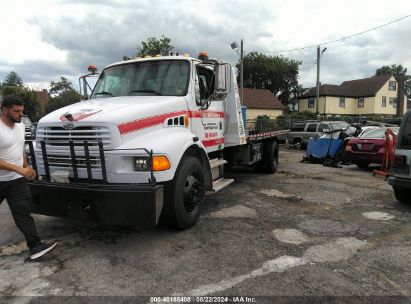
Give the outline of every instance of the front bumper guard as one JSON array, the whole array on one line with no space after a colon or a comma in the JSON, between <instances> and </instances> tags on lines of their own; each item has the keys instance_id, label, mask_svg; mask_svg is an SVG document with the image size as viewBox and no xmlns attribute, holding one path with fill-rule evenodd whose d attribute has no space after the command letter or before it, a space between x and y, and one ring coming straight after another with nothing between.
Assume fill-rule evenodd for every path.
<instances>
[{"instance_id":1,"label":"front bumper guard","mask_svg":"<svg viewBox=\"0 0 411 304\"><path fill-rule=\"evenodd\" d=\"M112 225L137 226L152 227L158 224L160 215L163 205L163 186L150 184L144 185L106 185L71 183L67 184L53 183L46 181L31 181L29 185L32 195L32 212L37 214L86 220Z\"/></svg>"},{"instance_id":2,"label":"front bumper guard","mask_svg":"<svg viewBox=\"0 0 411 304\"><path fill-rule=\"evenodd\" d=\"M118 149L104 150L102 141L98 142L98 152L101 166L102 180L93 180L90 157L89 144L86 140L81 145L70 140L67 145L71 156L70 167L73 173L69 183L58 183L51 180L50 167L54 165L49 161L45 142L41 140L40 144L45 174L37 180L32 181L28 184L32 194L32 212L52 216L89 220L112 225L141 226L152 227L158 224L164 200L163 196L164 186L156 183L151 165L153 152L145 149ZM104 152L114 150L144 150L148 155L150 171L150 177L147 184L108 184ZM75 152L75 145L84 147L85 166L87 173L87 178L80 179L78 172L79 165L77 161L78 157ZM37 172L37 164L32 141L27 141L29 152L29 161Z\"/></svg>"}]
</instances>

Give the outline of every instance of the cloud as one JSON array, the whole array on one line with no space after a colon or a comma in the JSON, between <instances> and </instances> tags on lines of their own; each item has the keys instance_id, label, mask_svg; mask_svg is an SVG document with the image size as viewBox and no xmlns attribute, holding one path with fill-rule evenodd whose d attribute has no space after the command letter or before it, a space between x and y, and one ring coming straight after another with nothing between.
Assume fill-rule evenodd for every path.
<instances>
[{"instance_id":1,"label":"cloud","mask_svg":"<svg viewBox=\"0 0 411 304\"><path fill-rule=\"evenodd\" d=\"M396 0L376 6L370 1L348 0L340 4L324 0L314 1L268 1L254 2L245 0L231 1L210 1L193 3L187 0L173 1L164 0L154 1L143 0L136 2L124 0L61 0L57 2L39 0L38 9L33 5L34 14L22 16L41 40L44 52L44 56L28 57L22 61L10 61L0 53L0 78L13 69L26 81L46 82L65 76L76 82L79 75L84 74L89 64L96 64L100 69L109 64L121 60L123 55L134 56L139 46L150 37L168 36L177 51L195 56L199 51L208 51L210 56L227 61L234 65L239 61L239 55L229 47L231 42L243 39L245 54L252 51L271 52L318 44L344 37L390 21L406 14L408 1ZM411 58L407 55L411 45L410 34L411 18L386 27L339 42L326 45L327 50L321 59L321 79L323 83L338 84L346 80L372 76L381 65L401 64L411 70ZM281 55L304 62L300 69L300 81L305 86L314 86L316 75L316 47L285 53ZM364 14L372 6L375 10L372 15L364 19ZM46 49L54 49L56 54L51 61ZM32 49L36 47L32 41Z\"/></svg>"}]
</instances>

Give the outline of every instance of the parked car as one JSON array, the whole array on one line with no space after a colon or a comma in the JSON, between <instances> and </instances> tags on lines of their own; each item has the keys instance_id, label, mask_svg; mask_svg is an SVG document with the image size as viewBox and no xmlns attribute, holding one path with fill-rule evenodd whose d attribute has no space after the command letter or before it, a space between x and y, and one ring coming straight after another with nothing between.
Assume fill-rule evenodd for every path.
<instances>
[{"instance_id":1,"label":"parked car","mask_svg":"<svg viewBox=\"0 0 411 304\"><path fill-rule=\"evenodd\" d=\"M372 163L381 164L385 153L385 142L386 144L385 133L388 127L382 127L384 128L372 129L355 138L355 137L349 139L346 145L345 150L345 155L344 159L349 161L355 164L360 168L366 168ZM394 133L398 133L399 127L389 127Z\"/></svg>"},{"instance_id":2,"label":"parked car","mask_svg":"<svg viewBox=\"0 0 411 304\"><path fill-rule=\"evenodd\" d=\"M287 143L290 145L299 145L304 149L307 145L309 138L318 138L326 132L341 130L346 131L351 129L349 124L343 121L327 121L321 122L319 122L296 123L291 126L290 131L287 135ZM352 128L349 133L355 133L355 128Z\"/></svg>"},{"instance_id":3,"label":"parked car","mask_svg":"<svg viewBox=\"0 0 411 304\"><path fill-rule=\"evenodd\" d=\"M394 157L394 161L390 168L391 175L388 180L388 183L392 186L397 200L402 203L411 203L411 174L410 170L411 156L411 110L409 110L403 118L398 134L398 138L397 143L395 147Z\"/></svg>"},{"instance_id":4,"label":"parked car","mask_svg":"<svg viewBox=\"0 0 411 304\"><path fill-rule=\"evenodd\" d=\"M33 139L35 138L35 134L36 126L31 120L28 116L23 116L22 118L22 122L25 126L25 139Z\"/></svg>"}]
</instances>

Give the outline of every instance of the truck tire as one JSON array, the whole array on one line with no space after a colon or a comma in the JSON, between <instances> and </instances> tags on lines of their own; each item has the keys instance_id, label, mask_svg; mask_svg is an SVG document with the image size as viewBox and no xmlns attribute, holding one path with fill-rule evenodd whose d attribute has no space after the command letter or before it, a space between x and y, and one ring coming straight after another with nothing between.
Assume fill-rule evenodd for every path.
<instances>
[{"instance_id":1,"label":"truck tire","mask_svg":"<svg viewBox=\"0 0 411 304\"><path fill-rule=\"evenodd\" d=\"M394 186L393 188L395 196L398 201L403 204L410 204L411 202L411 189L402 188Z\"/></svg>"},{"instance_id":2,"label":"truck tire","mask_svg":"<svg viewBox=\"0 0 411 304\"><path fill-rule=\"evenodd\" d=\"M264 144L264 156L263 154L264 160L264 166L263 168L266 173L270 173L271 174L276 172L277 171L278 163L278 158L279 152L278 143L275 141L270 141L265 143Z\"/></svg>"},{"instance_id":3,"label":"truck tire","mask_svg":"<svg viewBox=\"0 0 411 304\"><path fill-rule=\"evenodd\" d=\"M187 229L194 225L198 220L200 213L200 205L204 195L204 176L202 167L199 160L197 158L190 156L186 156L181 161L174 178L171 182L167 183L165 189L165 205L162 211L160 222L169 226L182 230Z\"/></svg>"}]
</instances>

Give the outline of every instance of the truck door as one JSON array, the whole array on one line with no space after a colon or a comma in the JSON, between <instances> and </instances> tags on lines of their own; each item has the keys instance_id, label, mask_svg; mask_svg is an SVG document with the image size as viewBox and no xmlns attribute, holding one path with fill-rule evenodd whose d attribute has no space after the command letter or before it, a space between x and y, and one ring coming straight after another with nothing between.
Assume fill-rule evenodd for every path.
<instances>
[{"instance_id":1,"label":"truck door","mask_svg":"<svg viewBox=\"0 0 411 304\"><path fill-rule=\"evenodd\" d=\"M197 135L205 147L207 152L222 150L224 147L224 136L225 124L224 119L225 115L224 110L224 101L220 100L214 100L213 96L214 86L214 72L212 68L208 68L200 65L197 65L195 73L195 104L194 109L190 109L193 124L192 127L193 132Z\"/></svg>"}]
</instances>

